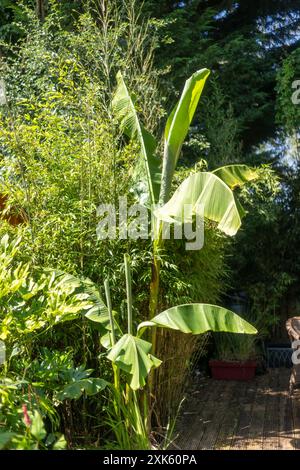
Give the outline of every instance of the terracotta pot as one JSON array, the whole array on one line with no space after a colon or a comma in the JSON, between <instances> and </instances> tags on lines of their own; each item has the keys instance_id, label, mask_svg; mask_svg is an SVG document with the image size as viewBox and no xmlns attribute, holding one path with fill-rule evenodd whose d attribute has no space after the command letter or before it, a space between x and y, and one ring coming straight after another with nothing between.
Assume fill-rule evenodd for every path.
<instances>
[{"instance_id":1,"label":"terracotta pot","mask_svg":"<svg viewBox=\"0 0 300 470\"><path fill-rule=\"evenodd\" d=\"M0 194L0 219L3 219L8 221L10 225L15 226L26 222L26 217L24 211L20 211L20 212L15 214L10 212L6 213L3 217L2 213L6 207L7 197L8 196Z\"/></svg>"},{"instance_id":2,"label":"terracotta pot","mask_svg":"<svg viewBox=\"0 0 300 470\"><path fill-rule=\"evenodd\" d=\"M256 361L250 360L242 362L234 361L210 360L209 363L211 370L213 378L219 380L229 380L246 381L250 380L254 378L257 364Z\"/></svg>"}]
</instances>

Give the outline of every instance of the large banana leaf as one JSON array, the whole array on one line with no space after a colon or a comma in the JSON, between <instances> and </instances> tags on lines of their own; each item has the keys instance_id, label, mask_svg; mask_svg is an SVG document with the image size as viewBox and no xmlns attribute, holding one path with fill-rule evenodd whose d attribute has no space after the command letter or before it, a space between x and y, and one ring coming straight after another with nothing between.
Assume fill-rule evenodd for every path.
<instances>
[{"instance_id":1,"label":"large banana leaf","mask_svg":"<svg viewBox=\"0 0 300 470\"><path fill-rule=\"evenodd\" d=\"M228 185L232 190L243 185L248 182L257 178L258 174L256 170L246 165L240 164L232 164L234 165L229 165L221 167L213 171L212 172Z\"/></svg>"},{"instance_id":2,"label":"large banana leaf","mask_svg":"<svg viewBox=\"0 0 300 470\"><path fill-rule=\"evenodd\" d=\"M129 93L121 73L117 73L117 88L112 103L113 109L116 116L119 121L122 131L131 139L137 139L140 145L141 153L141 158L137 160L133 176L135 183L134 188L142 203L146 203L155 204L158 199L160 187L160 160L155 156L156 142L154 138L140 123L135 107L134 103Z\"/></svg>"},{"instance_id":3,"label":"large banana leaf","mask_svg":"<svg viewBox=\"0 0 300 470\"><path fill-rule=\"evenodd\" d=\"M161 183L160 202L162 204L168 201L173 176L182 146L195 112L207 78L210 72L208 69L201 69L193 74L186 82L181 97L179 101L171 113L167 121L165 131L165 142L163 164Z\"/></svg>"},{"instance_id":4,"label":"large banana leaf","mask_svg":"<svg viewBox=\"0 0 300 470\"><path fill-rule=\"evenodd\" d=\"M173 221L182 223L190 221L192 215L197 213L217 223L219 229L228 235L232 236L237 232L241 224L241 216L232 190L219 178L215 174L206 172L201 172L193 174L183 181L169 201L163 206L154 211L154 215L160 220L171 222Z\"/></svg>"},{"instance_id":5,"label":"large banana leaf","mask_svg":"<svg viewBox=\"0 0 300 470\"><path fill-rule=\"evenodd\" d=\"M161 363L161 361L150 354L152 346L150 343L141 339L128 334L126 334L114 345L107 356L114 363L121 369L130 375L130 386L134 391L144 386L146 382L146 378L152 368L158 367Z\"/></svg>"},{"instance_id":6,"label":"large banana leaf","mask_svg":"<svg viewBox=\"0 0 300 470\"><path fill-rule=\"evenodd\" d=\"M180 331L184 333L201 334L211 331L216 332L241 333L248 334L256 334L257 330L249 323L233 312L225 308L214 305L196 303L176 306L164 311L156 316L150 321L144 322L139 325L138 329L140 336L145 328L153 326L166 328Z\"/></svg>"}]
</instances>

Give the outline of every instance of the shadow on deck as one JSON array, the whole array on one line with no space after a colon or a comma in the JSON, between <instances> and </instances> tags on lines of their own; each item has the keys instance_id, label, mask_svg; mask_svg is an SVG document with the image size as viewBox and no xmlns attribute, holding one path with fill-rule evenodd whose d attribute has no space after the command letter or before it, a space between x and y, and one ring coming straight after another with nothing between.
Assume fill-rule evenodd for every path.
<instances>
[{"instance_id":1,"label":"shadow on deck","mask_svg":"<svg viewBox=\"0 0 300 470\"><path fill-rule=\"evenodd\" d=\"M289 397L289 389L290 369L281 368L279 369L270 369L268 373L249 382L221 381L206 378L200 379L186 399L177 427L177 437L174 443L174 448L188 450L204 449L259 450L300 450L300 391L295 390L293 397Z\"/></svg>"}]
</instances>

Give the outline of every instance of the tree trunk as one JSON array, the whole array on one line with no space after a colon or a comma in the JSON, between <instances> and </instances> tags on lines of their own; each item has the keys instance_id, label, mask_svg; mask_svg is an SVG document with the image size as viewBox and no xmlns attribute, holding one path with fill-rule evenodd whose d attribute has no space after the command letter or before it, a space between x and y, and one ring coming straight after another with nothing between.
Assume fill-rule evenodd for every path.
<instances>
[{"instance_id":1,"label":"tree trunk","mask_svg":"<svg viewBox=\"0 0 300 470\"><path fill-rule=\"evenodd\" d=\"M43 22L45 18L45 14L47 6L47 0L36 0L36 12L37 16L41 22Z\"/></svg>"}]
</instances>

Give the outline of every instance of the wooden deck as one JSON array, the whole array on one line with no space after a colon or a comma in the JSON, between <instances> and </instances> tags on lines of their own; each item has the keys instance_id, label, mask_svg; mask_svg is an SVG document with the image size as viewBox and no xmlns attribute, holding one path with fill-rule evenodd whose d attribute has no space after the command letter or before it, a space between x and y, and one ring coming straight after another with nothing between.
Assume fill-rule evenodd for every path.
<instances>
[{"instance_id":1,"label":"wooden deck","mask_svg":"<svg viewBox=\"0 0 300 470\"><path fill-rule=\"evenodd\" d=\"M177 437L174 443L174 448L188 450L204 449L257 450L300 450L300 390L295 391L292 398L289 395L289 387L290 369L270 369L268 373L257 377L252 382L219 381L207 378L199 379L186 399L178 424Z\"/></svg>"}]
</instances>

